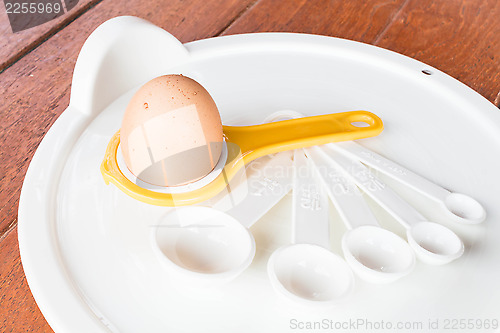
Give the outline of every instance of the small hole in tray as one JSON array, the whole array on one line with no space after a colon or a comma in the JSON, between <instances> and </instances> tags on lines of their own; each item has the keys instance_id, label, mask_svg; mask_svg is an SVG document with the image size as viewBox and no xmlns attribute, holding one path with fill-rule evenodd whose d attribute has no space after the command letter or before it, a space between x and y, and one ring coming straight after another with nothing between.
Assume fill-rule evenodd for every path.
<instances>
[{"instance_id":1,"label":"small hole in tray","mask_svg":"<svg viewBox=\"0 0 500 333\"><path fill-rule=\"evenodd\" d=\"M351 122L351 126L352 125L356 127L369 127L370 125L369 123L361 121L354 121L356 122Z\"/></svg>"},{"instance_id":2,"label":"small hole in tray","mask_svg":"<svg viewBox=\"0 0 500 333\"><path fill-rule=\"evenodd\" d=\"M431 70L425 69L421 71L423 72L421 73L428 75L432 75L433 74Z\"/></svg>"}]
</instances>

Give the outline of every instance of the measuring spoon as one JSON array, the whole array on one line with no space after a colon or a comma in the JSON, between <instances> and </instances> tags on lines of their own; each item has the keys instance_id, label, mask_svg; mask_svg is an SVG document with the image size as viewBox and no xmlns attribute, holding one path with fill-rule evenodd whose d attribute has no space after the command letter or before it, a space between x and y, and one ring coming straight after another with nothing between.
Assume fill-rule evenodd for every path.
<instances>
[{"instance_id":1,"label":"measuring spoon","mask_svg":"<svg viewBox=\"0 0 500 333\"><path fill-rule=\"evenodd\" d=\"M330 162L342 169L345 175L389 213L401 224L407 229L407 235L408 241L420 260L428 264L437 265L445 264L460 257L464 251L464 246L462 241L454 232L442 225L428 221L414 208L381 181L364 165L356 159L352 159L340 154L335 154L335 149L330 145L325 145L323 149L329 152Z\"/></svg>"},{"instance_id":2,"label":"measuring spoon","mask_svg":"<svg viewBox=\"0 0 500 333\"><path fill-rule=\"evenodd\" d=\"M472 197L461 193L452 192L418 175L396 163L354 142L351 141L329 146L337 152L357 159L368 166L373 168L392 178L435 201L439 203L453 220L460 223L469 224L475 224L483 222L486 217L486 212L482 205Z\"/></svg>"},{"instance_id":3,"label":"measuring spoon","mask_svg":"<svg viewBox=\"0 0 500 333\"><path fill-rule=\"evenodd\" d=\"M307 304L329 304L349 294L352 290L354 282L352 271L342 258L330 251L328 204L326 195L315 170L304 154L303 150L296 150L294 154L294 176L292 217L293 225L292 244L280 248L273 252L268 261L268 274L272 285L277 292L286 296L291 300Z\"/></svg>"},{"instance_id":4,"label":"measuring spoon","mask_svg":"<svg viewBox=\"0 0 500 333\"><path fill-rule=\"evenodd\" d=\"M179 276L204 286L221 284L232 280L247 268L252 261L256 251L255 240L249 228L288 193L292 185L292 157L291 152L284 152L271 156L265 157L253 163L251 172L247 173L246 185L248 193L245 198L225 212L210 207L192 206L179 207L171 210L163 216L152 233L152 239L153 247L159 259L173 272Z\"/></svg>"},{"instance_id":5,"label":"measuring spoon","mask_svg":"<svg viewBox=\"0 0 500 333\"><path fill-rule=\"evenodd\" d=\"M307 155L312 161L316 167L324 184L329 197L337 209L348 230L342 238L342 249L347 262L358 276L366 281L374 283L390 283L408 274L413 270L415 263L415 256L408 243L395 234L380 227L358 188L353 183L349 182L331 161L329 157L318 147L305 149Z\"/></svg>"}]
</instances>

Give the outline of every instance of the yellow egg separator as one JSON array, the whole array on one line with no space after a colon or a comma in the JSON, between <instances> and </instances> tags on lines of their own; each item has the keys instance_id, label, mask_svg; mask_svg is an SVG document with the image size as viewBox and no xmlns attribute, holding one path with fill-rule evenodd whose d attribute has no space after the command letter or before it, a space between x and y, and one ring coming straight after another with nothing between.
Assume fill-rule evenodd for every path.
<instances>
[{"instance_id":1,"label":"yellow egg separator","mask_svg":"<svg viewBox=\"0 0 500 333\"><path fill-rule=\"evenodd\" d=\"M228 150L228 156L221 173L211 182L200 188L186 192L178 193L161 193L142 188L131 181L120 170L117 159L117 153L120 142L120 132L115 133L108 144L103 162L100 169L106 184L113 183L122 191L133 198L149 204L161 206L182 206L196 204L212 198L223 190L238 171L253 160L263 156L284 151L303 148L335 142L352 140L376 136L382 132L383 124L380 118L371 112L361 110L316 116L306 117L250 126L223 126L224 139Z\"/></svg>"}]
</instances>

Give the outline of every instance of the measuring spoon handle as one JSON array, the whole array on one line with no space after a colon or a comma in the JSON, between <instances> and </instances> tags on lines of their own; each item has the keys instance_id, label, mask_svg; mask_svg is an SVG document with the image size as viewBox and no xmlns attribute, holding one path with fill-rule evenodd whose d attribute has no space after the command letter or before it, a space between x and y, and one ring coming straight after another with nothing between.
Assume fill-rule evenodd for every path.
<instances>
[{"instance_id":1,"label":"measuring spoon handle","mask_svg":"<svg viewBox=\"0 0 500 333\"><path fill-rule=\"evenodd\" d=\"M356 159L370 167L377 170L399 182L428 197L442 203L451 192L421 176L386 158L366 148L355 142L350 141L350 142L341 143L334 145L330 145L329 148L340 154Z\"/></svg>"},{"instance_id":2,"label":"measuring spoon handle","mask_svg":"<svg viewBox=\"0 0 500 333\"><path fill-rule=\"evenodd\" d=\"M304 150L300 149L294 151L294 182L293 186L292 229L292 242L296 244L315 244L330 250L329 223L328 199L318 174L314 168L311 161L306 156Z\"/></svg>"},{"instance_id":3,"label":"measuring spoon handle","mask_svg":"<svg viewBox=\"0 0 500 333\"><path fill-rule=\"evenodd\" d=\"M353 182L390 214L401 224L405 227L408 228L415 224L427 220L420 213L372 173L369 168L364 165L357 159L349 158L344 155L337 153L331 144L324 146L325 152L327 152L331 163L341 169L344 175Z\"/></svg>"},{"instance_id":4,"label":"measuring spoon handle","mask_svg":"<svg viewBox=\"0 0 500 333\"><path fill-rule=\"evenodd\" d=\"M225 196L213 206L220 209L229 205L231 208L225 212L241 222L245 227L249 228L274 206L291 190L293 181L292 160L292 153L288 151L271 156L265 157L249 165L246 171L246 179L236 188L230 190L236 192L242 189L238 187L244 187L244 198L235 203L231 202L232 198L231 194Z\"/></svg>"},{"instance_id":5,"label":"measuring spoon handle","mask_svg":"<svg viewBox=\"0 0 500 333\"><path fill-rule=\"evenodd\" d=\"M313 163L325 187L327 193L331 201L332 201L348 229L353 229L359 226L368 225L379 226L378 222L368 206L361 193L357 187L353 183L349 181L327 155L321 147L313 147L305 149L307 155Z\"/></svg>"}]
</instances>

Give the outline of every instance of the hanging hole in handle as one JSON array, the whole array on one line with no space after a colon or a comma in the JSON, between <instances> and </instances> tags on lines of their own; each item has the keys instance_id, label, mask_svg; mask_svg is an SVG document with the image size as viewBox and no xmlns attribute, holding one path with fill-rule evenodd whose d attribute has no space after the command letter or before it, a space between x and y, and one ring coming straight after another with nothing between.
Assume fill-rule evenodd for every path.
<instances>
[{"instance_id":1,"label":"hanging hole in handle","mask_svg":"<svg viewBox=\"0 0 500 333\"><path fill-rule=\"evenodd\" d=\"M363 121L354 121L350 123L352 124L350 125L352 125L356 127L361 127L359 128L368 127L372 125L368 123Z\"/></svg>"},{"instance_id":2,"label":"hanging hole in handle","mask_svg":"<svg viewBox=\"0 0 500 333\"><path fill-rule=\"evenodd\" d=\"M431 70L425 69L421 71L423 74L428 75L432 75L433 73Z\"/></svg>"},{"instance_id":3,"label":"hanging hole in handle","mask_svg":"<svg viewBox=\"0 0 500 333\"><path fill-rule=\"evenodd\" d=\"M357 128L366 128L375 125L375 119L366 114L355 114L349 116L348 120L351 125Z\"/></svg>"}]
</instances>

